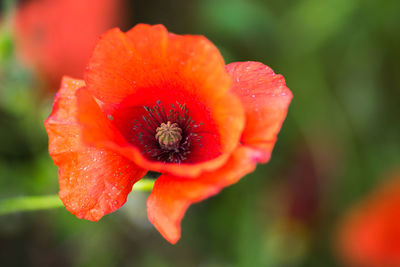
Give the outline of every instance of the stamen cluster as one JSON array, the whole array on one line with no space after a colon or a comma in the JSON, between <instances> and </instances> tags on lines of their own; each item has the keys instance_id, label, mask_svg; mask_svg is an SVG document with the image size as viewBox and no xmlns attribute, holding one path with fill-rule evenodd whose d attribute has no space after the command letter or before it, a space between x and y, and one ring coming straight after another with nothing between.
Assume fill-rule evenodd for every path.
<instances>
[{"instance_id":1,"label":"stamen cluster","mask_svg":"<svg viewBox=\"0 0 400 267\"><path fill-rule=\"evenodd\" d=\"M145 112L140 119L135 120L133 128L136 134L133 139L134 143L138 141L143 149L141 153L151 160L160 161L166 163L181 163L187 160L192 148L194 142L201 146L200 140L202 138L199 134L199 127L204 124L196 124L194 120L189 115L189 111L185 104L181 104L178 102L165 107L159 99L154 107L143 106Z\"/></svg>"}]
</instances>

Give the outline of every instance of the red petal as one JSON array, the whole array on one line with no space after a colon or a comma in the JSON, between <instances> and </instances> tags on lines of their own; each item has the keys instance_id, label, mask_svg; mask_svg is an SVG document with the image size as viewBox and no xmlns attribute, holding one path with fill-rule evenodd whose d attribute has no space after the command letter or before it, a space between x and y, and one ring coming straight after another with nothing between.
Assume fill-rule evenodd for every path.
<instances>
[{"instance_id":1,"label":"red petal","mask_svg":"<svg viewBox=\"0 0 400 267\"><path fill-rule=\"evenodd\" d=\"M93 99L82 101L80 119L84 129L84 140L97 147L104 147L112 150L132 160L140 167L160 172L167 172L177 176L194 177L204 171L213 170L223 165L237 145L244 126L244 112L240 101L237 96L229 92L232 82L230 77L226 71L223 60L217 49L206 38L199 36L180 36L168 33L162 25L152 26L139 24L126 34L114 29L105 34L99 42L90 61L86 75L87 89L89 93L82 93L82 99ZM169 103L174 103L178 100L184 104L199 103L206 108L206 112L209 119L215 126L216 131L211 133L214 139L204 138L206 143L208 139L210 150L215 149L215 155L212 159L199 157L200 153L195 154L200 163L166 164L159 162L150 161L144 157L136 146L130 142L129 138L123 141L122 135L132 128L133 120L123 120L126 126L113 122L107 122L106 115L115 115L118 122L120 117L128 118L130 114L119 114L117 111L142 108L158 101ZM195 118L200 116L200 112L196 114L189 114ZM201 110L195 108L190 112L195 112Z\"/></svg>"},{"instance_id":2,"label":"red petal","mask_svg":"<svg viewBox=\"0 0 400 267\"><path fill-rule=\"evenodd\" d=\"M145 175L145 171L139 168L130 161L123 157L108 150L89 147L83 144L80 139L80 131L79 126L76 120L77 104L75 93L79 87L84 86L84 82L67 78L64 78L61 88L56 97L52 113L45 122L45 126L49 137L49 152L55 163L59 168L60 197L67 209L78 217L96 221L106 214L116 210L124 204L127 196L135 182Z\"/></svg>"},{"instance_id":3,"label":"red petal","mask_svg":"<svg viewBox=\"0 0 400 267\"><path fill-rule=\"evenodd\" d=\"M153 26L142 24L138 24L125 34L118 29L113 29L104 34L96 46L94 52L87 69L85 80L89 90L94 97L106 103L119 103L124 99L140 90L147 90L154 93L158 91L168 90L165 85L173 86L175 90L180 89L192 93L201 100L209 103L222 96L230 89L232 83L224 68L224 61L217 48L203 36L194 36L188 35L182 36L168 33L164 26L160 25Z\"/></svg>"},{"instance_id":4,"label":"red petal","mask_svg":"<svg viewBox=\"0 0 400 267\"><path fill-rule=\"evenodd\" d=\"M77 116L82 128L82 136L84 141L96 147L109 149L131 160L141 167L150 170L164 173L166 172L174 175L188 177L197 177L201 172L218 168L226 162L230 155L229 150L233 150L236 144L231 136L228 138L229 142L228 152L214 159L195 164L167 164L160 162L149 161L143 156L138 148L127 142L118 130L106 116L102 111L97 103L85 88L81 88L77 93L78 101L78 107L79 111ZM236 105L225 105L215 112L219 116L218 120L222 123L222 119L225 118L224 124L221 130L221 135L230 135L229 130L239 133L242 126L243 120L240 108L236 113L236 116L230 115L236 112L231 107L239 107ZM240 106L240 102L236 102L237 98L232 95L228 95L224 100L230 100L230 104L235 103ZM235 116L239 120L235 121ZM229 112L231 109L232 113Z\"/></svg>"},{"instance_id":5,"label":"red petal","mask_svg":"<svg viewBox=\"0 0 400 267\"><path fill-rule=\"evenodd\" d=\"M63 75L70 75L76 77L82 77L88 60L99 36L107 30L116 25L119 20L120 13L123 1L117 0L57 0L53 1L41 0L35 0L33 1L24 1L18 4L16 11L14 25L17 52L24 62L34 68L41 75L51 83L52 90L56 90Z\"/></svg>"},{"instance_id":6,"label":"red petal","mask_svg":"<svg viewBox=\"0 0 400 267\"><path fill-rule=\"evenodd\" d=\"M241 140L243 144L259 149L262 154L259 160L263 162L268 161L277 138L277 135L286 116L288 107L292 98L292 93L286 86L283 76L277 75L267 66L258 62L237 62L226 65L227 72L232 76L234 83L233 88L233 92L240 97L246 113L246 125Z\"/></svg>"},{"instance_id":7,"label":"red petal","mask_svg":"<svg viewBox=\"0 0 400 267\"><path fill-rule=\"evenodd\" d=\"M236 150L228 162L220 169L216 171L205 173L195 179L188 179L166 175L162 175L157 179L152 192L147 201L148 218L157 229L170 243L174 244L179 240L181 230L180 223L188 207L193 203L198 202L218 193L221 189L238 181L241 177L254 170L256 164L252 157L254 153L245 147L241 147Z\"/></svg>"},{"instance_id":8,"label":"red petal","mask_svg":"<svg viewBox=\"0 0 400 267\"><path fill-rule=\"evenodd\" d=\"M147 203L149 219L165 238L172 243L176 243L180 236L180 223L188 207L193 203L198 202L217 193L223 188L236 182L246 174L254 170L257 161L268 161L276 139L276 137L285 118L288 106L292 97L290 90L286 86L282 76L274 74L272 70L263 64L254 62L228 64L226 68L233 78L234 82L233 92L239 96L246 110L246 126L242 136L242 145L237 148L229 160L221 169L210 172L204 173L196 179L188 179L164 175L158 178Z\"/></svg>"},{"instance_id":9,"label":"red petal","mask_svg":"<svg viewBox=\"0 0 400 267\"><path fill-rule=\"evenodd\" d=\"M400 213L398 212L400 205L400 173L394 173L393 177L386 178L382 185L356 206L349 210L342 220L337 236L337 249L340 257L344 262L346 266L367 266L371 267L390 266L400 266Z\"/></svg>"}]
</instances>

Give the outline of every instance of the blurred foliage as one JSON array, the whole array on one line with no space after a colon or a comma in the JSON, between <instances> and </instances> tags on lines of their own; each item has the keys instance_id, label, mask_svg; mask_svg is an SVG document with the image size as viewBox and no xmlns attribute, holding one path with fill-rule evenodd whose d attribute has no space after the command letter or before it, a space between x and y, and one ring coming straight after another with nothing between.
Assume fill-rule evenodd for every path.
<instances>
[{"instance_id":1,"label":"blurred foliage","mask_svg":"<svg viewBox=\"0 0 400 267\"><path fill-rule=\"evenodd\" d=\"M202 34L214 42L228 62L250 60L261 61L283 75L295 95L270 163L258 167L257 171L222 192L217 196L191 207L183 221L183 237L175 247L168 244L147 221L145 210L146 194L134 192L121 210L95 223L79 220L63 209L31 213L17 214L0 217L0 255L3 266L221 266L341 266L332 247L337 223L344 211L380 183L384 173L400 166L400 103L400 1L396 0L288 0L284 1L258 0L157 0L153 1L126 1L130 23L122 27L125 31L138 22L154 24L162 22L170 31L181 34ZM0 198L15 196L53 193L57 192L57 171L47 153L47 140L42 122L49 113L52 99L51 93L43 91L40 81L18 61L13 52L12 33L3 13L0 23Z\"/></svg>"}]
</instances>

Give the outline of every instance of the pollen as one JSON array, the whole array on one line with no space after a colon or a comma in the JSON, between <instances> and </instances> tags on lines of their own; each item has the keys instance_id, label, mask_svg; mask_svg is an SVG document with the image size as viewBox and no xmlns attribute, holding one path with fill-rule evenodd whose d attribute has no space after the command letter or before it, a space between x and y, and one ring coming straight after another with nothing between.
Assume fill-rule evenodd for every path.
<instances>
[{"instance_id":1,"label":"pollen","mask_svg":"<svg viewBox=\"0 0 400 267\"><path fill-rule=\"evenodd\" d=\"M166 123L161 123L161 124L156 130L155 138L159 143L161 148L167 150L177 150L182 139L182 130L177 123L172 123L169 121Z\"/></svg>"}]
</instances>

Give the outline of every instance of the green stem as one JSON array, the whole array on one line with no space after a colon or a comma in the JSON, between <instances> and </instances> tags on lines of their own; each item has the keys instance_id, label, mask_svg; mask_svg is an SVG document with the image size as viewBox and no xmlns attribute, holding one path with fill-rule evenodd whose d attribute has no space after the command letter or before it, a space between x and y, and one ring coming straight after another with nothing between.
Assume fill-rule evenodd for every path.
<instances>
[{"instance_id":1,"label":"green stem","mask_svg":"<svg viewBox=\"0 0 400 267\"><path fill-rule=\"evenodd\" d=\"M142 178L142 179L135 183L133 187L133 191L140 191L147 192L152 191L155 181L154 179L150 179Z\"/></svg>"},{"instance_id":2,"label":"green stem","mask_svg":"<svg viewBox=\"0 0 400 267\"><path fill-rule=\"evenodd\" d=\"M44 196L28 196L8 199L0 200L0 215L18 212L30 211L43 210L57 208L64 206L60 199L59 199L58 195L48 195ZM155 181L152 179L142 179L136 183L133 188L133 191L140 191L147 192L152 190Z\"/></svg>"},{"instance_id":3,"label":"green stem","mask_svg":"<svg viewBox=\"0 0 400 267\"><path fill-rule=\"evenodd\" d=\"M30 196L7 199L0 201L0 215L17 212L25 211L29 211L49 209L61 207L63 206L63 204L57 195L49 195L47 196Z\"/></svg>"}]
</instances>

